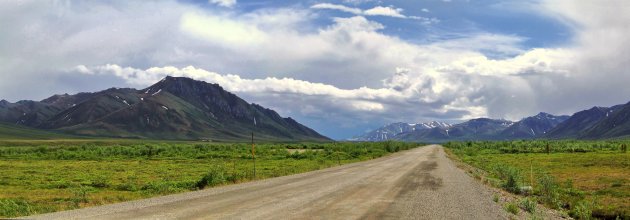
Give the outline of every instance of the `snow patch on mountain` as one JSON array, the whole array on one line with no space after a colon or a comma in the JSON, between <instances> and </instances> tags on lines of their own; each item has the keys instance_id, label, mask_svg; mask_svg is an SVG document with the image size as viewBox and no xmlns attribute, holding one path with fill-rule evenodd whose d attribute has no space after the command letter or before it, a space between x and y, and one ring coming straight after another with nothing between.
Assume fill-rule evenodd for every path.
<instances>
[{"instance_id":1,"label":"snow patch on mountain","mask_svg":"<svg viewBox=\"0 0 630 220\"><path fill-rule=\"evenodd\" d=\"M399 122L386 125L371 131L359 136L354 137L348 140L357 141L385 141L390 139L400 134L420 130L438 128L448 128L452 126L452 125L448 123L435 121L430 122L416 123L405 123Z\"/></svg>"}]
</instances>

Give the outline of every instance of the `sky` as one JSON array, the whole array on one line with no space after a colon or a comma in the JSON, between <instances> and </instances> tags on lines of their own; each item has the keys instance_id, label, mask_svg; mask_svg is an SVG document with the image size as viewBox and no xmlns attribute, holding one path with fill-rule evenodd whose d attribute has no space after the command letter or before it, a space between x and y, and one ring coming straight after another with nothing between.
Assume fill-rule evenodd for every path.
<instances>
[{"instance_id":1,"label":"sky","mask_svg":"<svg viewBox=\"0 0 630 220\"><path fill-rule=\"evenodd\" d=\"M541 112L568 114L595 106L608 106L630 102L630 1L622 0L535 0L500 1L450 0L315 0L293 1L284 0L124 1L7 0L0 3L0 98L14 102L20 100L40 100L55 94L101 91L111 87L145 88L166 76L183 76L218 84L248 101L273 109L285 117L291 117L323 134L336 139L349 138L388 123L397 122L416 123L430 121L460 122L472 118L485 117L515 120Z\"/></svg>"}]
</instances>

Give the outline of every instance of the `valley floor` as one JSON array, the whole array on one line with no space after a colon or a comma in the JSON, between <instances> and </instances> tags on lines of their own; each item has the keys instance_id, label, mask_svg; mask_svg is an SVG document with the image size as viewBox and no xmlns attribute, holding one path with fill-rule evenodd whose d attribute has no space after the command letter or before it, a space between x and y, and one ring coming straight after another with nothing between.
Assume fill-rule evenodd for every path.
<instances>
[{"instance_id":1,"label":"valley floor","mask_svg":"<svg viewBox=\"0 0 630 220\"><path fill-rule=\"evenodd\" d=\"M504 211L501 206L492 201L492 191L460 170L448 159L440 146L432 145L401 152L373 160L345 165L313 172L209 189L200 191L83 209L28 217L46 219L134 219L138 218L153 219L328 219L356 219L360 218L375 219L507 219L509 214Z\"/></svg>"},{"instance_id":2,"label":"valley floor","mask_svg":"<svg viewBox=\"0 0 630 220\"><path fill-rule=\"evenodd\" d=\"M532 141L527 142L515 141L513 142L455 142L444 145L462 161L480 169L482 172L472 171L473 175L487 183L510 191L514 188L525 187L533 187L533 191L528 193L530 199L552 208L562 210L573 217L578 218L592 217L630 219L630 153L618 149L629 141ZM546 153L545 145L549 147L551 153ZM508 179L513 179L514 183L508 183Z\"/></svg>"},{"instance_id":3,"label":"valley floor","mask_svg":"<svg viewBox=\"0 0 630 220\"><path fill-rule=\"evenodd\" d=\"M180 142L105 139L103 140L74 140L16 141L0 140L0 218L21 216L95 206L191 191L218 186L289 175L327 168L376 158L418 146L415 144L394 142L380 143L262 143L256 145L256 171L254 176L254 163L252 159L251 144L234 143Z\"/></svg>"}]
</instances>

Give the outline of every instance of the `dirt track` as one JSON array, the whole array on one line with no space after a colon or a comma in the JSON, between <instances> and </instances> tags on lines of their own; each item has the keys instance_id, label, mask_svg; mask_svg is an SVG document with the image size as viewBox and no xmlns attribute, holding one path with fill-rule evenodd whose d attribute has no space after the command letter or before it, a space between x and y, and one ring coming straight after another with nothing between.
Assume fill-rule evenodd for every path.
<instances>
[{"instance_id":1,"label":"dirt track","mask_svg":"<svg viewBox=\"0 0 630 220\"><path fill-rule=\"evenodd\" d=\"M509 216L493 201L491 192L459 169L448 159L440 146L432 145L394 154L387 157L301 174L174 195L103 206L28 217L40 219L505 219Z\"/></svg>"}]
</instances>

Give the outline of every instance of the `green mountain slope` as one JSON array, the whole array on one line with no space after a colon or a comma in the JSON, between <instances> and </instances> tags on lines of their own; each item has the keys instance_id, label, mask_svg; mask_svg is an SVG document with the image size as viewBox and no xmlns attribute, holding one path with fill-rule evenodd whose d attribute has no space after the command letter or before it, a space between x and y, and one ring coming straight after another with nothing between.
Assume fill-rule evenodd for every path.
<instances>
[{"instance_id":1,"label":"green mountain slope","mask_svg":"<svg viewBox=\"0 0 630 220\"><path fill-rule=\"evenodd\" d=\"M35 140L40 139L44 140L49 139L73 138L77 138L77 137L60 133L42 130L32 128L24 126L8 124L9 123L0 122L0 139L15 140L21 139L28 140Z\"/></svg>"}]
</instances>

